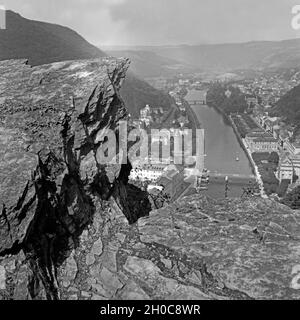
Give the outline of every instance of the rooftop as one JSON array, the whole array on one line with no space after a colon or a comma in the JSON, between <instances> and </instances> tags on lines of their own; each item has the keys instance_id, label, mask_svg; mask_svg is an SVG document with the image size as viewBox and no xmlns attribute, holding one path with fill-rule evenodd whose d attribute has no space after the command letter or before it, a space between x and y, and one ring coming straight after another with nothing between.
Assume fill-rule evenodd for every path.
<instances>
[{"instance_id":1,"label":"rooftop","mask_svg":"<svg viewBox=\"0 0 300 320\"><path fill-rule=\"evenodd\" d=\"M259 138L255 138L257 139L253 140L255 143L264 142L278 142L276 141L278 140L273 137L261 137Z\"/></svg>"},{"instance_id":2,"label":"rooftop","mask_svg":"<svg viewBox=\"0 0 300 320\"><path fill-rule=\"evenodd\" d=\"M251 132L246 135L246 138L263 138L261 137L266 138L272 138L274 137L270 134L265 132L266 131L263 131L259 132Z\"/></svg>"}]
</instances>

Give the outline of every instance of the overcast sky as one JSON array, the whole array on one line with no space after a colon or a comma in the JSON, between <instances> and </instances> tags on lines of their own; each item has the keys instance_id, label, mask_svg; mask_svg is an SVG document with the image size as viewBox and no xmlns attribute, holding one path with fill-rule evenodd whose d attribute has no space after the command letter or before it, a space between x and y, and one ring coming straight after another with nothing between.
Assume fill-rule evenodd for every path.
<instances>
[{"instance_id":1,"label":"overcast sky","mask_svg":"<svg viewBox=\"0 0 300 320\"><path fill-rule=\"evenodd\" d=\"M254 40L276 40L300 37L300 30L296 31L291 28L292 8L295 4L300 4L300 0L0 0L0 4L19 13L27 18L56 23L68 26L74 29L95 45L155 45L242 42Z\"/></svg>"}]
</instances>

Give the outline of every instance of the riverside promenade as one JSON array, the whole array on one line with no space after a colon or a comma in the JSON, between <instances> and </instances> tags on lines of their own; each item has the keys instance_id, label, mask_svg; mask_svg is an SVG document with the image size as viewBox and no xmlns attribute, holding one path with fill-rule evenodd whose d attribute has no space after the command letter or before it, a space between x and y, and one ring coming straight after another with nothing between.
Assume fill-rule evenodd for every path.
<instances>
[{"instance_id":1,"label":"riverside promenade","mask_svg":"<svg viewBox=\"0 0 300 320\"><path fill-rule=\"evenodd\" d=\"M246 153L252 166L255 173L255 177L260 189L260 194L262 198L268 198L264 190L264 187L262 179L257 166L254 160L253 159L249 146L248 146L246 141L242 138L236 125L235 124L235 123L231 116L229 116L229 119L231 123L235 133L242 147Z\"/></svg>"},{"instance_id":2,"label":"riverside promenade","mask_svg":"<svg viewBox=\"0 0 300 320\"><path fill-rule=\"evenodd\" d=\"M184 106L188 116L189 122L193 131L193 150L193 154L196 154L196 149L195 151L194 147L196 147L196 139L195 141L196 133L196 129L201 129L201 124L194 112L190 106L190 104L183 98L182 97L182 102ZM187 186L183 191L177 198L177 200L183 197L188 194L192 194L196 192L195 186L197 180L197 176L192 176L194 177L190 177L189 183L185 182Z\"/></svg>"}]
</instances>

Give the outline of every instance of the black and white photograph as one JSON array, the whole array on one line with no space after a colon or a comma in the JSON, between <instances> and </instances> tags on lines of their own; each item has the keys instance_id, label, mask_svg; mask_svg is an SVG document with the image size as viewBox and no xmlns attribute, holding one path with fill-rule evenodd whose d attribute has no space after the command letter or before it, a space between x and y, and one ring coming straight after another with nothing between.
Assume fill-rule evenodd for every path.
<instances>
[{"instance_id":1,"label":"black and white photograph","mask_svg":"<svg viewBox=\"0 0 300 320\"><path fill-rule=\"evenodd\" d=\"M228 303L245 301L300 300L300 0L0 0L0 307L8 301L43 300L61 300L76 306L88 301L99 317L127 319L145 315L153 317L169 315L175 318L186 315L202 318L216 311L218 301Z\"/></svg>"}]
</instances>

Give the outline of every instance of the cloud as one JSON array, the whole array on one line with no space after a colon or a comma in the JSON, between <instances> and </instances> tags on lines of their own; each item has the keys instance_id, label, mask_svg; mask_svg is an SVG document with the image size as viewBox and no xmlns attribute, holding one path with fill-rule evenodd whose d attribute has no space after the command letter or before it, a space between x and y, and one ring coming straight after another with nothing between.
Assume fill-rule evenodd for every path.
<instances>
[{"instance_id":1,"label":"cloud","mask_svg":"<svg viewBox=\"0 0 300 320\"><path fill-rule=\"evenodd\" d=\"M162 0L32 0L0 0L0 3L28 18L61 24L68 26L80 33L89 41L95 44L112 45L142 44L146 45L163 44L191 44L207 42L211 43L222 42L237 42L255 40L269 40L296 37L295 32L291 28L291 9L296 0Z\"/></svg>"},{"instance_id":2,"label":"cloud","mask_svg":"<svg viewBox=\"0 0 300 320\"><path fill-rule=\"evenodd\" d=\"M131 35L131 42L136 43L163 44L190 43L211 42L209 43L222 42L237 42L255 40L266 40L286 38L295 36L290 27L291 14L290 13L295 0L228 0L224 1L216 0L155 0L149 1L131 0L127 2L111 9L111 14L115 21L126 21L126 32Z\"/></svg>"}]
</instances>

